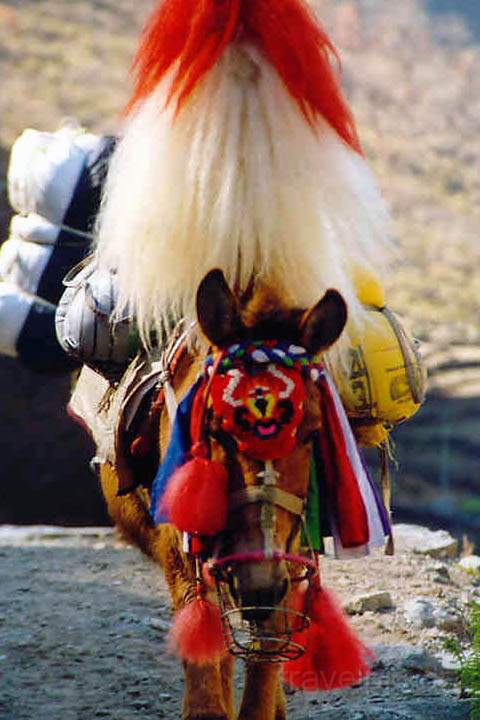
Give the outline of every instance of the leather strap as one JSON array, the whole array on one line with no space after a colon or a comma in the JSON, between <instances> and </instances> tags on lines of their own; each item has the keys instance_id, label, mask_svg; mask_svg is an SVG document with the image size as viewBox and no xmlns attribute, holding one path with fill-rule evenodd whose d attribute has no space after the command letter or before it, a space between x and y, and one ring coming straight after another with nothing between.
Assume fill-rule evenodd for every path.
<instances>
[{"instance_id":1,"label":"leather strap","mask_svg":"<svg viewBox=\"0 0 480 720\"><path fill-rule=\"evenodd\" d=\"M275 486L263 485L265 486L250 486L231 494L229 498L229 509L235 509L250 504L264 502L280 507L294 515L302 516L304 512L304 500Z\"/></svg>"},{"instance_id":2,"label":"leather strap","mask_svg":"<svg viewBox=\"0 0 480 720\"><path fill-rule=\"evenodd\" d=\"M412 362L412 355L419 364L421 361L415 348L409 341L402 326L393 312L386 306L381 309L381 313L386 317L398 341L405 363L405 368L412 397L415 403L422 404L425 399L425 394L416 372L414 362Z\"/></svg>"}]
</instances>

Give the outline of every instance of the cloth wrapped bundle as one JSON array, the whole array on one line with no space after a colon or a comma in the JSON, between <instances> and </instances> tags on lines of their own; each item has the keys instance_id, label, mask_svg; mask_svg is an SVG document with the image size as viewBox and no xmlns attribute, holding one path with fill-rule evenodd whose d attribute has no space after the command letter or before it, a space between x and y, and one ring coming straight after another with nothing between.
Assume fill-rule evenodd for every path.
<instances>
[{"instance_id":1,"label":"cloth wrapped bundle","mask_svg":"<svg viewBox=\"0 0 480 720\"><path fill-rule=\"evenodd\" d=\"M117 299L117 287L114 274L107 270L98 268L93 255L70 271L64 279L66 289L61 298L56 315L56 329L58 341L62 348L73 358L92 367L111 379L118 379L123 373L138 348L138 339L133 327L131 318L127 312L124 316L113 319L111 317Z\"/></svg>"},{"instance_id":2,"label":"cloth wrapped bundle","mask_svg":"<svg viewBox=\"0 0 480 720\"><path fill-rule=\"evenodd\" d=\"M43 133L28 128L13 145L8 172L8 192L11 205L20 215L13 219L10 230L10 238L0 260L0 275L41 298L56 305L63 291L62 281L67 272L87 254L92 240L91 231L100 206L101 192L106 175L109 158L114 149L115 139L85 133L78 127L65 127L54 133Z\"/></svg>"},{"instance_id":3,"label":"cloth wrapped bundle","mask_svg":"<svg viewBox=\"0 0 480 720\"><path fill-rule=\"evenodd\" d=\"M33 243L50 247L56 244L60 230L59 226L55 225L39 215L34 213L27 215L16 215L12 218L10 226L10 236L20 241L24 242Z\"/></svg>"},{"instance_id":4,"label":"cloth wrapped bundle","mask_svg":"<svg viewBox=\"0 0 480 720\"><path fill-rule=\"evenodd\" d=\"M115 138L84 133L79 127L64 127L54 133L41 132L31 129L25 130L12 147L8 175L8 191L10 203L15 210L22 215L37 214L57 226L65 225L78 231L89 232L99 208L100 194L106 172L107 164L115 143Z\"/></svg>"},{"instance_id":5,"label":"cloth wrapped bundle","mask_svg":"<svg viewBox=\"0 0 480 720\"><path fill-rule=\"evenodd\" d=\"M100 204L102 187L107 173L108 161L115 145L115 138L87 134L77 127L66 127L54 133L44 133L29 129L24 131L12 148L8 173L8 194L12 207L19 213L11 221L9 237L0 250L0 353L18 358L30 367L42 371L66 372L79 363L68 358L58 344L55 331L55 309L63 291L63 278L88 252L92 238L91 232Z\"/></svg>"},{"instance_id":6,"label":"cloth wrapped bundle","mask_svg":"<svg viewBox=\"0 0 480 720\"><path fill-rule=\"evenodd\" d=\"M25 217L15 216L11 222L9 239L0 247L0 276L2 280L12 283L25 292L36 295L44 274L52 255L54 246L60 231L58 227L36 215ZM29 225L27 235L27 240L21 232L23 220L29 220ZM38 222L38 237L48 242L39 242L35 233L35 222ZM45 301L51 299L44 297Z\"/></svg>"}]
</instances>

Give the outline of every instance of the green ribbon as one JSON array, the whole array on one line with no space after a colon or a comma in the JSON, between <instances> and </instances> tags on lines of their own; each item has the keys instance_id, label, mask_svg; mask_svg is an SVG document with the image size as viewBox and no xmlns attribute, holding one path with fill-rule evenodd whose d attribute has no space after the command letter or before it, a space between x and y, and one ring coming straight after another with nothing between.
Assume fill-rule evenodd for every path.
<instances>
[{"instance_id":1,"label":"green ribbon","mask_svg":"<svg viewBox=\"0 0 480 720\"><path fill-rule=\"evenodd\" d=\"M323 553L324 549L322 526L322 509L319 472L318 471L318 462L317 453L313 452L310 471L309 493L308 494L305 517L308 539L304 529L302 529L302 545L306 546L311 545L315 551Z\"/></svg>"}]
</instances>

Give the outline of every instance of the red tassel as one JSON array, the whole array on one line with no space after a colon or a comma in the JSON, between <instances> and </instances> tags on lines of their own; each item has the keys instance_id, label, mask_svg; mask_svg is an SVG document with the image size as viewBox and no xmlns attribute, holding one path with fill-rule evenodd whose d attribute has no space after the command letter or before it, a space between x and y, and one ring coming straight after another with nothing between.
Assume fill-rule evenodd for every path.
<instances>
[{"instance_id":1,"label":"red tassel","mask_svg":"<svg viewBox=\"0 0 480 720\"><path fill-rule=\"evenodd\" d=\"M227 650L223 632L222 622L219 607L206 599L198 598L181 609L176 615L174 625L170 632L169 639L170 648L174 651L184 660L201 665L214 663L223 657Z\"/></svg>"},{"instance_id":2,"label":"red tassel","mask_svg":"<svg viewBox=\"0 0 480 720\"><path fill-rule=\"evenodd\" d=\"M312 624L306 631L294 635L293 639L306 648L305 654L299 659L287 662L284 666L284 678L290 686L307 691L328 690L354 685L369 674L374 657L372 653L362 642L349 625L344 614L330 593L323 589L314 591L315 597L310 613Z\"/></svg>"},{"instance_id":3,"label":"red tassel","mask_svg":"<svg viewBox=\"0 0 480 720\"><path fill-rule=\"evenodd\" d=\"M228 509L227 492L228 474L226 468L220 463L197 456L176 470L168 484L163 498L162 505L171 523L175 525L180 531L192 534L207 535L215 535L224 530L226 526ZM198 455L199 449L194 447L191 452Z\"/></svg>"}]
</instances>

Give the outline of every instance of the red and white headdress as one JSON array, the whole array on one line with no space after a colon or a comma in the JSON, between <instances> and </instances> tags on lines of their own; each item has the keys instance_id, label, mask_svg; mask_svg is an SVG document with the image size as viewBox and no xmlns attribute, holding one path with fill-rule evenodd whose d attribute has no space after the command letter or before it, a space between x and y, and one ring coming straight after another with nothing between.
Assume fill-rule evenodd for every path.
<instances>
[{"instance_id":1,"label":"red and white headdress","mask_svg":"<svg viewBox=\"0 0 480 720\"><path fill-rule=\"evenodd\" d=\"M121 302L130 304L146 337L152 325L159 327L176 315L194 315L195 293L200 280L213 267L221 267L229 283L241 292L253 276L274 284L293 305L310 307L328 287L337 287L349 305L351 323L361 324L365 317L352 281L353 267L360 265L378 271L385 256L388 215L374 180L362 156L355 123L337 80L335 48L304 0L163 0L147 24L134 65L137 77L134 94L128 106L123 139L113 159L99 229L98 251L101 262L117 267Z\"/></svg>"}]
</instances>

